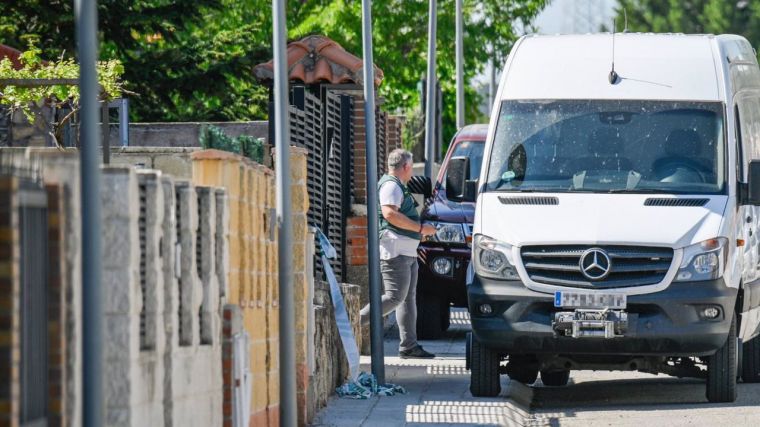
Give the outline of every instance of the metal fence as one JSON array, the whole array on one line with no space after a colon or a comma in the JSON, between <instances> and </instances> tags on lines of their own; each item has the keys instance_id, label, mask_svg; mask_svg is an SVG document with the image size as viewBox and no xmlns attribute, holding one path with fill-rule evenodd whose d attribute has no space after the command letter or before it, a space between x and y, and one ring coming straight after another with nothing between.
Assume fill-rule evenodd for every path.
<instances>
[{"instance_id":1,"label":"metal fence","mask_svg":"<svg viewBox=\"0 0 760 427\"><path fill-rule=\"evenodd\" d=\"M21 405L20 410L20 425L27 427L47 426L48 404L48 330L47 326L48 312L48 227L47 198L44 188L29 181L22 181L19 197L20 270L21 294L20 327L21 331L20 378Z\"/></svg>"}]
</instances>

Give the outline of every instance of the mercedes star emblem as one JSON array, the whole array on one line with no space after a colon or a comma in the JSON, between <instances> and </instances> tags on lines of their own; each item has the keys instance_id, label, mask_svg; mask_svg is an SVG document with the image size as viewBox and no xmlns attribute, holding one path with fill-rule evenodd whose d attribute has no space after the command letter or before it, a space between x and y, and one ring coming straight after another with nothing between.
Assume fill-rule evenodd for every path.
<instances>
[{"instance_id":1,"label":"mercedes star emblem","mask_svg":"<svg viewBox=\"0 0 760 427\"><path fill-rule=\"evenodd\" d=\"M580 269L584 276L591 280L601 280L607 277L611 270L611 261L609 256L603 249L597 248L592 248L587 250L581 255L579 263Z\"/></svg>"}]
</instances>

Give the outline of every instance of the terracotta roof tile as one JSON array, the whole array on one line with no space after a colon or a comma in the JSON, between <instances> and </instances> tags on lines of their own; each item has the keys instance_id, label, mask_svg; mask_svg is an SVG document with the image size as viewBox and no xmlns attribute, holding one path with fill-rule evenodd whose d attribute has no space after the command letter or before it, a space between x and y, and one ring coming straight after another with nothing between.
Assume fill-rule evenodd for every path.
<instances>
[{"instance_id":1,"label":"terracotta roof tile","mask_svg":"<svg viewBox=\"0 0 760 427\"><path fill-rule=\"evenodd\" d=\"M290 81L299 81L306 84L329 83L334 84L353 83L363 85L363 60L348 52L336 42L324 36L312 35L298 41L289 43L287 49L289 77ZM254 76L261 81L273 81L273 60L253 67ZM375 86L379 86L383 78L383 71L375 65Z\"/></svg>"},{"instance_id":2,"label":"terracotta roof tile","mask_svg":"<svg viewBox=\"0 0 760 427\"><path fill-rule=\"evenodd\" d=\"M0 60L6 57L10 59L13 64L14 68L18 70L22 67L19 57L20 59L21 52L13 48L3 44L0 44Z\"/></svg>"}]
</instances>

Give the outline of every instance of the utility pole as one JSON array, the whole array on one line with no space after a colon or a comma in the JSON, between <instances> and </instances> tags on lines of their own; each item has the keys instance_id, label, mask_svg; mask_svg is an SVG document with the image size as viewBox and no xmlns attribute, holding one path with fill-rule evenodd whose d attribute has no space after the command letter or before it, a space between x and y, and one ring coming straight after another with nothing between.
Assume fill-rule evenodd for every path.
<instances>
[{"instance_id":1,"label":"utility pole","mask_svg":"<svg viewBox=\"0 0 760 427\"><path fill-rule=\"evenodd\" d=\"M363 77L365 109L365 128L367 187L368 256L370 308L371 370L379 384L385 384L382 306L381 295L382 294L379 261L377 180L378 182L375 110L374 72L372 33L371 0L362 0Z\"/></svg>"},{"instance_id":2,"label":"utility pole","mask_svg":"<svg viewBox=\"0 0 760 427\"><path fill-rule=\"evenodd\" d=\"M456 53L456 119L457 130L465 127L465 111L464 107L465 99L464 86L463 63L464 60L463 55L463 9L462 4L463 0L456 0L456 8L455 12L456 18L456 45L455 49Z\"/></svg>"},{"instance_id":3,"label":"utility pole","mask_svg":"<svg viewBox=\"0 0 760 427\"><path fill-rule=\"evenodd\" d=\"M96 64L98 56L97 27L97 0L75 0L76 33L80 72L80 91L81 117L80 166L82 243L82 280L83 396L83 426L88 427L98 427L104 424L103 409L104 405L103 390L102 324L103 324L101 283L101 234L100 185L101 177L99 157L100 137L98 126L98 95L99 88Z\"/></svg>"},{"instance_id":4,"label":"utility pole","mask_svg":"<svg viewBox=\"0 0 760 427\"><path fill-rule=\"evenodd\" d=\"M285 0L272 0L273 24L275 131L275 148L276 208L278 239L279 321L280 425L284 427L295 427L298 423L296 406L297 402L295 350L295 317L293 285L291 203L290 178L290 148L288 101L288 66L286 52L286 39Z\"/></svg>"},{"instance_id":5,"label":"utility pole","mask_svg":"<svg viewBox=\"0 0 760 427\"><path fill-rule=\"evenodd\" d=\"M436 81L436 50L437 0L429 0L429 22L428 45L428 57L426 81L427 85L426 96L425 131L425 164L424 175L433 180L432 166L434 159L435 140L436 136L435 127Z\"/></svg>"}]
</instances>

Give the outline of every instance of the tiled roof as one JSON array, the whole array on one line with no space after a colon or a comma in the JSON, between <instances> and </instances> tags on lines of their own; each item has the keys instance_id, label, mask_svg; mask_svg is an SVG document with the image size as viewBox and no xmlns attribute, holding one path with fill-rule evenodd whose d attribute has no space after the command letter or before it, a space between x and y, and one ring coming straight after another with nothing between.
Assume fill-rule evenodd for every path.
<instances>
[{"instance_id":1,"label":"tiled roof","mask_svg":"<svg viewBox=\"0 0 760 427\"><path fill-rule=\"evenodd\" d=\"M327 37L316 35L306 37L299 41L288 43L287 53L289 77L290 81L298 81L308 84L328 83L335 84L355 83L356 84L363 85L363 64L362 59L348 52L340 45ZM273 60L253 67L254 76L261 81L273 81ZM375 65L375 86L379 86L383 78L383 71Z\"/></svg>"},{"instance_id":2,"label":"tiled roof","mask_svg":"<svg viewBox=\"0 0 760 427\"><path fill-rule=\"evenodd\" d=\"M21 52L4 44L0 44L0 60L6 57L10 59L16 69L21 69L21 63L19 59Z\"/></svg>"}]
</instances>

